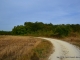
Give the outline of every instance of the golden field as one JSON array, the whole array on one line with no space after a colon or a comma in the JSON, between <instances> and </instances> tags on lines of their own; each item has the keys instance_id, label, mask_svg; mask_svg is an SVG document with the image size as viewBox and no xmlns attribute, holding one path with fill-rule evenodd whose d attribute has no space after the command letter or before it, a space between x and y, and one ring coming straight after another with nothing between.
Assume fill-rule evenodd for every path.
<instances>
[{"instance_id":1,"label":"golden field","mask_svg":"<svg viewBox=\"0 0 80 60\"><path fill-rule=\"evenodd\" d=\"M34 59L38 59L37 58L40 60L48 60L48 58L53 51L53 48L51 47L53 47L51 43L51 42L41 39L28 36L0 36L0 60L32 60L31 56L32 57L34 57ZM35 53L35 57L34 55Z\"/></svg>"}]
</instances>

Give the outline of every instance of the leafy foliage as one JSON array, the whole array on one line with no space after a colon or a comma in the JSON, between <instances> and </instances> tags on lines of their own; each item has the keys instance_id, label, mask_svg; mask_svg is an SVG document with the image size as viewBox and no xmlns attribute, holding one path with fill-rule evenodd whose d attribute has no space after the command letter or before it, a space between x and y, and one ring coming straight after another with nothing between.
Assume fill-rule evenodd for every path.
<instances>
[{"instance_id":1,"label":"leafy foliage","mask_svg":"<svg viewBox=\"0 0 80 60\"><path fill-rule=\"evenodd\" d=\"M11 31L0 31L0 35L11 35L12 34Z\"/></svg>"},{"instance_id":2,"label":"leafy foliage","mask_svg":"<svg viewBox=\"0 0 80 60\"><path fill-rule=\"evenodd\" d=\"M64 37L70 35L72 33L76 33L80 34L80 24L67 24L55 25L51 24L53 23L45 24L41 22L33 22L35 23L31 22L25 22L24 25L20 25L14 26L14 27L11 32L7 32L8 34L17 35L24 35L37 36L41 36L54 37ZM6 34L5 30L3 34L3 31L0 31L0 35L5 34Z\"/></svg>"}]
</instances>

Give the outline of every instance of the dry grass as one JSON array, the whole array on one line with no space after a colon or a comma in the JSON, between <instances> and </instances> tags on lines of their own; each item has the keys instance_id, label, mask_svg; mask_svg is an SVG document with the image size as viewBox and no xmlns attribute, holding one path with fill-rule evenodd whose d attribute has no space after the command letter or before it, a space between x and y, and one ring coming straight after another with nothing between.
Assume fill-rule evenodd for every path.
<instances>
[{"instance_id":1,"label":"dry grass","mask_svg":"<svg viewBox=\"0 0 80 60\"><path fill-rule=\"evenodd\" d=\"M51 43L48 41L43 40L42 42L41 40L41 42L37 47L33 49L33 52L37 52L36 53L40 59L41 60L48 60L48 59L50 55L53 51L52 47L53 47Z\"/></svg>"},{"instance_id":2,"label":"dry grass","mask_svg":"<svg viewBox=\"0 0 80 60\"><path fill-rule=\"evenodd\" d=\"M52 44L48 41L41 40L41 39L28 36L0 36L0 60L31 60L31 55L32 57L33 53L36 53L37 57L41 60L45 60L46 59L47 60L48 56L51 54L52 48Z\"/></svg>"},{"instance_id":3,"label":"dry grass","mask_svg":"<svg viewBox=\"0 0 80 60\"><path fill-rule=\"evenodd\" d=\"M72 44L78 46L76 47L80 47L80 36L74 36L76 37L72 36L71 37L67 37L60 39L66 41Z\"/></svg>"}]
</instances>

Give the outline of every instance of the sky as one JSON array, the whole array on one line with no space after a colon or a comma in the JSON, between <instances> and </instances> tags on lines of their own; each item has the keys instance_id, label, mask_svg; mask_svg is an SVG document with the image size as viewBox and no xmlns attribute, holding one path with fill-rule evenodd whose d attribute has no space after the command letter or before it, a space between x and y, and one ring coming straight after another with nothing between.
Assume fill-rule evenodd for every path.
<instances>
[{"instance_id":1,"label":"sky","mask_svg":"<svg viewBox=\"0 0 80 60\"><path fill-rule=\"evenodd\" d=\"M36 21L45 23L60 24L80 24L80 0L0 0L0 30L11 31L14 26L20 25L24 25L24 22L36 22Z\"/></svg>"}]
</instances>

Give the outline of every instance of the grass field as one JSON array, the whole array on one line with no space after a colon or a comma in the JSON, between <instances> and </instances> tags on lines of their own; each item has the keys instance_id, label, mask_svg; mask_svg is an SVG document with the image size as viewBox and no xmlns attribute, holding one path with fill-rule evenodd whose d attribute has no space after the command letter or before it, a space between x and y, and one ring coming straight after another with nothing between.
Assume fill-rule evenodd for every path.
<instances>
[{"instance_id":1,"label":"grass field","mask_svg":"<svg viewBox=\"0 0 80 60\"><path fill-rule=\"evenodd\" d=\"M37 38L32 37L28 36L0 36L0 60L33 60L32 56L33 57L35 58L33 59L37 59L38 58L40 60L48 60L48 58L53 51L53 48L51 47L53 47L51 43L51 42Z\"/></svg>"}]
</instances>

